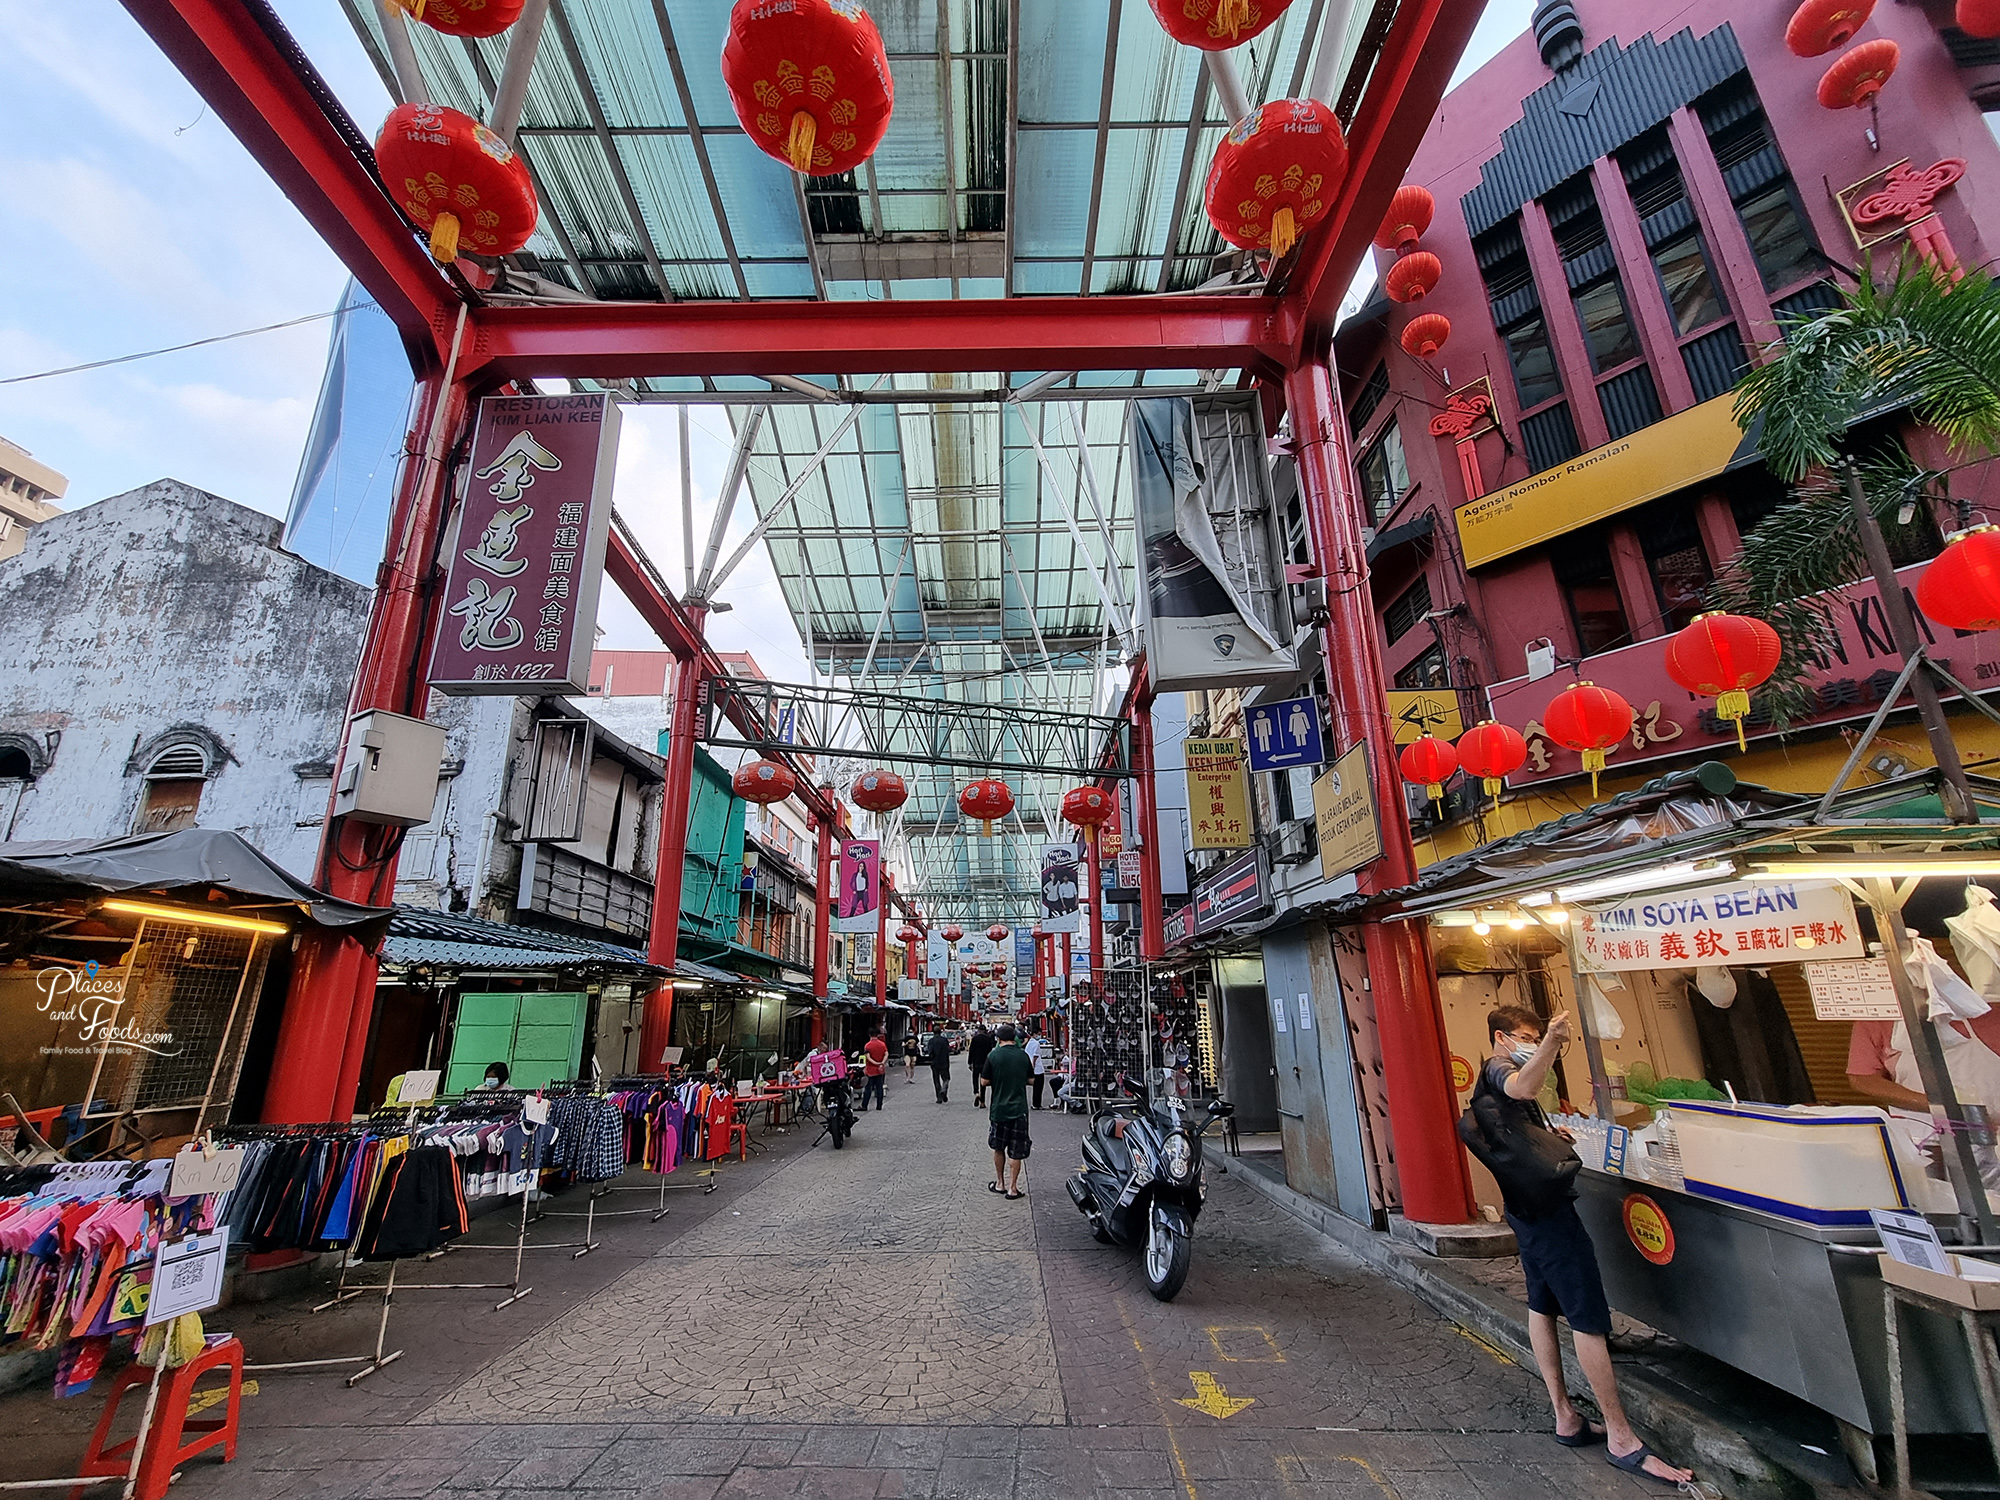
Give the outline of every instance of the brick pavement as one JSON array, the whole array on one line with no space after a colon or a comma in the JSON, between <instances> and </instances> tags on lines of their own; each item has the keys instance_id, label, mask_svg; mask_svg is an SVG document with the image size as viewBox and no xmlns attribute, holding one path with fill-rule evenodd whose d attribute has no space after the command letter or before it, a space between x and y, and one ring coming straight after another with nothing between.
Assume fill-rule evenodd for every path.
<instances>
[{"instance_id":1,"label":"brick pavement","mask_svg":"<svg viewBox=\"0 0 2000 1500\"><path fill-rule=\"evenodd\" d=\"M926 1083L891 1081L890 1111L867 1116L848 1151L805 1150L810 1134L774 1137L769 1155L725 1167L716 1195L679 1194L667 1221L610 1220L600 1252L574 1263L558 1252L534 1264L535 1296L501 1313L477 1293L414 1294L395 1308L406 1359L349 1392L336 1377L266 1375L245 1408L243 1451L234 1465L197 1460L174 1490L179 1497L455 1500L562 1490L592 1500L738 1496L1178 1496L1185 1500L1587 1498L1657 1492L1551 1440L1537 1381L1224 1175L1214 1177L1188 1286L1173 1305L1151 1300L1132 1252L1095 1245L1060 1185L1075 1160L1081 1121L1041 1113L1025 1204L990 1195L982 1119L965 1103L935 1106ZM0 1478L61 1474L79 1450L97 1401L55 1403L40 1389L0 1400L14 1443L0 1446ZM298 1304L217 1316L245 1334L255 1360L302 1356L366 1342L372 1311L355 1307L312 1320ZM1182 1406L1198 1371L1251 1404L1224 1422Z\"/></svg>"}]
</instances>

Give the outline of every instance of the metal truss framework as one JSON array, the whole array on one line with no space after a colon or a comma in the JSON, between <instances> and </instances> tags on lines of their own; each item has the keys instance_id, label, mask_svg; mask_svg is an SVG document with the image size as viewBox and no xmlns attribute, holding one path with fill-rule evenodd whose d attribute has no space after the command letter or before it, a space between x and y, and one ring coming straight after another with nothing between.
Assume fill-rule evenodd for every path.
<instances>
[{"instance_id":1,"label":"metal truss framework","mask_svg":"<svg viewBox=\"0 0 2000 1500\"><path fill-rule=\"evenodd\" d=\"M829 685L811 686L723 676L707 682L703 736L713 746L796 756L852 757L858 748L847 736L851 729L876 757L888 763L946 767L979 773L1027 770L1056 777L1131 776L1129 723L1124 719L1028 705L966 702ZM728 725L737 726L737 736L725 734Z\"/></svg>"}]
</instances>

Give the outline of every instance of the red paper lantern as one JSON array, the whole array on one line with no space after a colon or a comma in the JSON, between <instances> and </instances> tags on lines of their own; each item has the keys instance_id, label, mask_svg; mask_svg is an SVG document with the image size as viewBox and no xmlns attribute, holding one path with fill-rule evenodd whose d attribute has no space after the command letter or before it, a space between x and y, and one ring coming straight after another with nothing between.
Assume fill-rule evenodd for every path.
<instances>
[{"instance_id":1,"label":"red paper lantern","mask_svg":"<svg viewBox=\"0 0 2000 1500\"><path fill-rule=\"evenodd\" d=\"M497 35L513 25L524 9L525 0L390 0L391 4L407 12L410 18L442 33L458 37L485 38Z\"/></svg>"},{"instance_id":2,"label":"red paper lantern","mask_svg":"<svg viewBox=\"0 0 2000 1500\"><path fill-rule=\"evenodd\" d=\"M736 796L746 801L762 804L776 803L793 794L797 788L797 778L791 769L779 762L768 759L759 759L741 766L732 777L732 788Z\"/></svg>"},{"instance_id":3,"label":"red paper lantern","mask_svg":"<svg viewBox=\"0 0 2000 1500\"><path fill-rule=\"evenodd\" d=\"M1392 265L1384 279L1386 294L1398 303L1417 303L1433 291L1441 279L1442 265L1438 258L1429 252L1419 251L1401 258Z\"/></svg>"},{"instance_id":4,"label":"red paper lantern","mask_svg":"<svg viewBox=\"0 0 2000 1500\"><path fill-rule=\"evenodd\" d=\"M1274 23L1292 0L1150 0L1152 9L1163 29L1179 43L1204 50L1227 50L1253 38Z\"/></svg>"},{"instance_id":5,"label":"red paper lantern","mask_svg":"<svg viewBox=\"0 0 2000 1500\"><path fill-rule=\"evenodd\" d=\"M1792 16L1786 31L1786 45L1791 52L1800 57L1816 57L1846 45L1867 21L1874 7L1875 0L1804 0Z\"/></svg>"},{"instance_id":6,"label":"red paper lantern","mask_svg":"<svg viewBox=\"0 0 2000 1500\"><path fill-rule=\"evenodd\" d=\"M948 943L956 943L962 939L964 935L963 929L955 924L944 927L942 935Z\"/></svg>"},{"instance_id":7,"label":"red paper lantern","mask_svg":"<svg viewBox=\"0 0 2000 1500\"><path fill-rule=\"evenodd\" d=\"M1871 104L1898 67L1901 48L1892 40L1878 39L1856 46L1842 56L1826 71L1818 87L1818 101L1828 109L1858 108Z\"/></svg>"},{"instance_id":8,"label":"red paper lantern","mask_svg":"<svg viewBox=\"0 0 2000 1500\"><path fill-rule=\"evenodd\" d=\"M1597 795L1598 777L1607 764L1606 751L1630 732L1635 716L1631 705L1619 694L1585 681L1571 684L1550 703L1541 718L1546 734L1558 744L1581 754L1584 769L1592 775L1593 798Z\"/></svg>"},{"instance_id":9,"label":"red paper lantern","mask_svg":"<svg viewBox=\"0 0 2000 1500\"><path fill-rule=\"evenodd\" d=\"M1741 749L1748 749L1742 722L1752 707L1748 690L1767 682L1779 663L1782 647L1776 631L1762 620L1718 611L1700 615L1667 643L1665 664L1668 674L1678 685L1693 693L1717 698L1717 716L1735 723Z\"/></svg>"},{"instance_id":10,"label":"red paper lantern","mask_svg":"<svg viewBox=\"0 0 2000 1500\"><path fill-rule=\"evenodd\" d=\"M882 39L871 17L856 0L736 0L722 57L722 75L738 120L757 147L802 174L825 177L847 173L867 160L879 146L894 111L894 86Z\"/></svg>"},{"instance_id":11,"label":"red paper lantern","mask_svg":"<svg viewBox=\"0 0 2000 1500\"><path fill-rule=\"evenodd\" d=\"M1434 802L1441 802L1444 794L1443 784L1458 770L1458 756L1452 744L1425 732L1422 736L1405 747L1399 757L1400 772L1406 781L1425 786L1427 796Z\"/></svg>"},{"instance_id":12,"label":"red paper lantern","mask_svg":"<svg viewBox=\"0 0 2000 1500\"><path fill-rule=\"evenodd\" d=\"M1916 596L1920 610L1931 620L1954 629L1978 631L2000 628L2000 528L1983 524L1949 536L1942 552L1932 560L1918 584Z\"/></svg>"},{"instance_id":13,"label":"red paper lantern","mask_svg":"<svg viewBox=\"0 0 2000 1500\"><path fill-rule=\"evenodd\" d=\"M457 259L462 248L484 256L502 256L520 248L534 234L539 208L525 163L501 137L470 116L444 106L406 103L389 112L375 145L378 169L391 198L419 225L430 232L430 253L443 265Z\"/></svg>"},{"instance_id":14,"label":"red paper lantern","mask_svg":"<svg viewBox=\"0 0 2000 1500\"><path fill-rule=\"evenodd\" d=\"M1001 924L995 924L988 929L986 934L989 940L997 944L1006 940L1011 937L1011 929Z\"/></svg>"},{"instance_id":15,"label":"red paper lantern","mask_svg":"<svg viewBox=\"0 0 2000 1500\"><path fill-rule=\"evenodd\" d=\"M1970 36L1985 39L2000 38L2000 0L1957 0L1955 18L1958 28Z\"/></svg>"},{"instance_id":16,"label":"red paper lantern","mask_svg":"<svg viewBox=\"0 0 2000 1500\"><path fill-rule=\"evenodd\" d=\"M891 771L876 769L865 773L857 779L852 788L852 799L857 806L875 813L887 813L903 806L908 798L908 787L903 777Z\"/></svg>"},{"instance_id":17,"label":"red paper lantern","mask_svg":"<svg viewBox=\"0 0 2000 1500\"><path fill-rule=\"evenodd\" d=\"M1061 805L1062 816L1069 823L1084 830L1086 838L1095 838L1097 829L1113 815L1113 804L1110 794L1097 786L1082 786L1073 789L1064 796Z\"/></svg>"},{"instance_id":18,"label":"red paper lantern","mask_svg":"<svg viewBox=\"0 0 2000 1500\"><path fill-rule=\"evenodd\" d=\"M916 928L910 925L904 925L898 929L896 936L898 942L907 946L914 944L922 938L923 934Z\"/></svg>"},{"instance_id":19,"label":"red paper lantern","mask_svg":"<svg viewBox=\"0 0 2000 1500\"><path fill-rule=\"evenodd\" d=\"M1503 779L1518 770L1527 760L1526 739L1513 727L1488 720L1475 725L1461 736L1456 745L1460 765L1468 774L1481 777L1486 794L1497 798L1503 789Z\"/></svg>"},{"instance_id":20,"label":"red paper lantern","mask_svg":"<svg viewBox=\"0 0 2000 1500\"><path fill-rule=\"evenodd\" d=\"M1012 810L1015 804L1014 796L1005 783L988 777L968 784L958 794L958 806L965 816L981 820L984 834L991 837L993 822L1003 818Z\"/></svg>"},{"instance_id":21,"label":"red paper lantern","mask_svg":"<svg viewBox=\"0 0 2000 1500\"><path fill-rule=\"evenodd\" d=\"M1224 239L1241 248L1266 250L1277 260L1326 215L1347 172L1349 153L1338 120L1331 110L1312 99L1281 99L1263 105L1235 124L1218 148L1206 184L1205 203L1208 218Z\"/></svg>"},{"instance_id":22,"label":"red paper lantern","mask_svg":"<svg viewBox=\"0 0 2000 1500\"><path fill-rule=\"evenodd\" d=\"M1379 248L1405 254L1415 249L1422 236L1429 228L1435 215L1435 199L1428 189L1416 185L1403 185L1393 196L1388 212L1374 242Z\"/></svg>"},{"instance_id":23,"label":"red paper lantern","mask_svg":"<svg viewBox=\"0 0 2000 1500\"><path fill-rule=\"evenodd\" d=\"M1406 352L1419 359L1429 358L1439 352L1448 340L1451 332L1451 323L1441 314L1430 313L1417 316L1405 329L1401 337L1401 343Z\"/></svg>"}]
</instances>

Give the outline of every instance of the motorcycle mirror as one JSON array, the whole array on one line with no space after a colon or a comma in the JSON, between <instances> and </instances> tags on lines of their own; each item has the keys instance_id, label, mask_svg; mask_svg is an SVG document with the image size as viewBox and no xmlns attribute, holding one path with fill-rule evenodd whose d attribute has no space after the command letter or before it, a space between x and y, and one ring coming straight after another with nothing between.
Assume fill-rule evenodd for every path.
<instances>
[{"instance_id":1,"label":"motorcycle mirror","mask_svg":"<svg viewBox=\"0 0 2000 1500\"><path fill-rule=\"evenodd\" d=\"M1208 1112L1212 1117L1223 1118L1233 1115L1236 1107L1231 1103L1217 1098L1209 1103Z\"/></svg>"},{"instance_id":2,"label":"motorcycle mirror","mask_svg":"<svg viewBox=\"0 0 2000 1500\"><path fill-rule=\"evenodd\" d=\"M1145 1098L1145 1091L1144 1086L1127 1077L1121 1080L1125 1092L1130 1096L1136 1098Z\"/></svg>"}]
</instances>

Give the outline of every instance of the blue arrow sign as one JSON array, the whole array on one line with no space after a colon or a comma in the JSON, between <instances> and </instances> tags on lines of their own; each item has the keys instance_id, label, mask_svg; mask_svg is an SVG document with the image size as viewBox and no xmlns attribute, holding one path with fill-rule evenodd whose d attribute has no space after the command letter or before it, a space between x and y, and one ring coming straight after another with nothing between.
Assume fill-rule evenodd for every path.
<instances>
[{"instance_id":1,"label":"blue arrow sign","mask_svg":"<svg viewBox=\"0 0 2000 1500\"><path fill-rule=\"evenodd\" d=\"M1249 744L1249 762L1251 771L1268 772L1321 764L1324 759L1318 706L1312 696L1271 703L1261 703L1248 710L1246 722Z\"/></svg>"}]
</instances>

